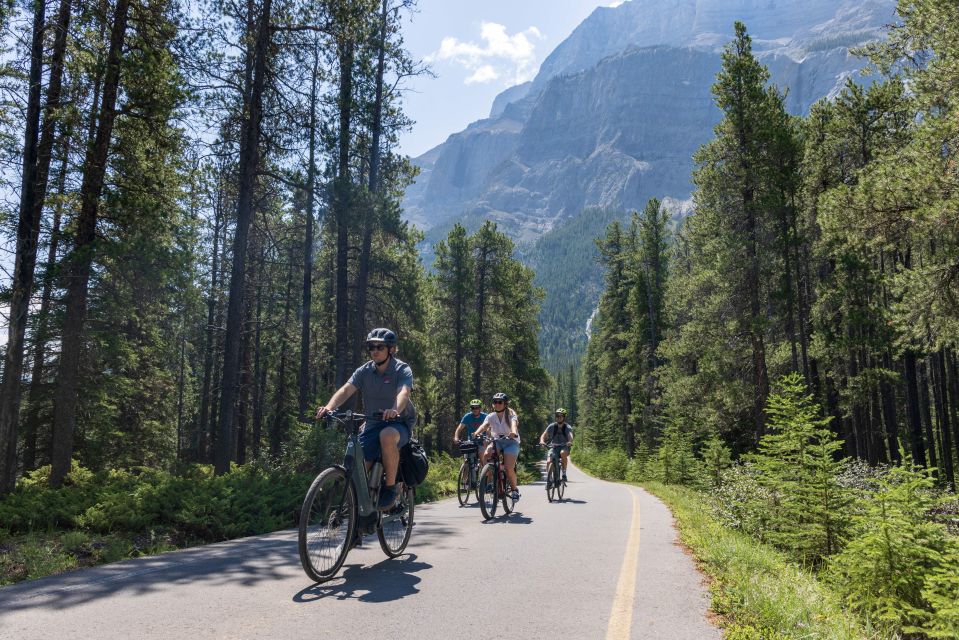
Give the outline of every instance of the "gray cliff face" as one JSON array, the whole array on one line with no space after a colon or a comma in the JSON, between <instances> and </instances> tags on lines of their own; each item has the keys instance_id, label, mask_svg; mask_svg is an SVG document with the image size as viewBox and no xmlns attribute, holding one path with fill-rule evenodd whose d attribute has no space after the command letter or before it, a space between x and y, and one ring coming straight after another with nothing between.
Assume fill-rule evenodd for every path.
<instances>
[{"instance_id":1,"label":"gray cliff face","mask_svg":"<svg viewBox=\"0 0 959 640\"><path fill-rule=\"evenodd\" d=\"M712 129L721 117L709 91L721 64L721 49L731 38L733 21L744 20L753 38L756 55L770 69L771 81L787 92L787 109L802 115L819 99L836 93L849 76L855 76L863 62L849 53L849 48L880 37L882 26L893 21L895 0L686 0L634 0L613 8L599 8L547 57L534 81L504 91L494 102L490 118L475 123L415 161L423 171L403 201L407 218L426 229L444 226L454 219L493 218L521 240L533 239L587 207L641 209L650 197L688 199L691 191L692 154L712 136Z\"/></svg>"}]
</instances>

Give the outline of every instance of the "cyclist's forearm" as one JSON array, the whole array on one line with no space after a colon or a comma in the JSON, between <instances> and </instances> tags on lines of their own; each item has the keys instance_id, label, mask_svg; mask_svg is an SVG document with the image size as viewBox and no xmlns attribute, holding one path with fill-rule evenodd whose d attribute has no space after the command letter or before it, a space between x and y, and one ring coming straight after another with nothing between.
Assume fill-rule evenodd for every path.
<instances>
[{"instance_id":1,"label":"cyclist's forearm","mask_svg":"<svg viewBox=\"0 0 959 640\"><path fill-rule=\"evenodd\" d=\"M326 408L334 409L340 406L355 393L356 387L349 383L345 383L340 389L338 389L326 404Z\"/></svg>"},{"instance_id":2,"label":"cyclist's forearm","mask_svg":"<svg viewBox=\"0 0 959 640\"><path fill-rule=\"evenodd\" d=\"M408 404L410 391L409 387L403 386L397 394L394 407L398 414L402 414Z\"/></svg>"},{"instance_id":3,"label":"cyclist's forearm","mask_svg":"<svg viewBox=\"0 0 959 640\"><path fill-rule=\"evenodd\" d=\"M463 431L465 427L464 423L459 423L454 434L454 440L459 440Z\"/></svg>"}]
</instances>

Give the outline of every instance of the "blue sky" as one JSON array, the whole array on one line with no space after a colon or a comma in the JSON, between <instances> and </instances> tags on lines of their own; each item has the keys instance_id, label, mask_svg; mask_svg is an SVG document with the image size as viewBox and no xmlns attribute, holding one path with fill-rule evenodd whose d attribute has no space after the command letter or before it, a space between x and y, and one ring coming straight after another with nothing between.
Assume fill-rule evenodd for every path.
<instances>
[{"instance_id":1,"label":"blue sky","mask_svg":"<svg viewBox=\"0 0 959 640\"><path fill-rule=\"evenodd\" d=\"M583 20L597 7L620 4L614 0L419 0L418 10L403 30L407 47L416 59L428 61L436 77L411 80L404 102L405 111L417 124L400 139L400 151L415 157L444 141L449 134L462 130L469 123L487 116L494 97L503 90L533 77L544 59Z\"/></svg>"}]
</instances>

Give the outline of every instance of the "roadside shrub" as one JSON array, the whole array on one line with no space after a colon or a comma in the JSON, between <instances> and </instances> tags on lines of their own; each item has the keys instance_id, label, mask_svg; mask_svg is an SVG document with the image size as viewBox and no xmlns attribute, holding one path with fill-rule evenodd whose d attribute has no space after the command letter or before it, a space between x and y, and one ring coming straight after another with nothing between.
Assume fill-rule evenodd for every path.
<instances>
[{"instance_id":1,"label":"roadside shrub","mask_svg":"<svg viewBox=\"0 0 959 640\"><path fill-rule=\"evenodd\" d=\"M956 619L956 602L959 598L959 579L954 578L959 570L959 554L956 539L949 536L944 525L931 521L928 515L936 503L933 478L928 470L916 467L907 456L902 467L892 468L879 482L877 491L863 500L853 522L852 535L845 549L831 561L829 575L848 606L881 623L908 633L922 632L926 629L946 630Z\"/></svg>"},{"instance_id":2,"label":"roadside shrub","mask_svg":"<svg viewBox=\"0 0 959 640\"><path fill-rule=\"evenodd\" d=\"M724 526L741 531L760 540L764 540L769 529L769 513L766 505L771 498L770 493L758 480L758 471L750 462L736 464L720 473L720 486L711 492L712 498L711 504L713 513Z\"/></svg>"}]
</instances>

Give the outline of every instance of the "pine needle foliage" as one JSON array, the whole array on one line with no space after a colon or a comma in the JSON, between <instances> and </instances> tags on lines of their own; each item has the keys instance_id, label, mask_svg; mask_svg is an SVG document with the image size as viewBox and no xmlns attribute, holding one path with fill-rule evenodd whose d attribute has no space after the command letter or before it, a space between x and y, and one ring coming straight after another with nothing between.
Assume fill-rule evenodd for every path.
<instances>
[{"instance_id":1,"label":"pine needle foliage","mask_svg":"<svg viewBox=\"0 0 959 640\"><path fill-rule=\"evenodd\" d=\"M821 410L807 391L800 375L795 372L779 380L779 389L769 397L766 410L771 431L760 440L758 453L748 456L758 471L758 483L766 490L770 521L765 536L769 542L792 552L804 563L819 563L824 557L838 551L841 534L846 525L844 515L849 499L837 480L844 464L835 456L843 445L828 427L830 419L821 417Z\"/></svg>"}]
</instances>

